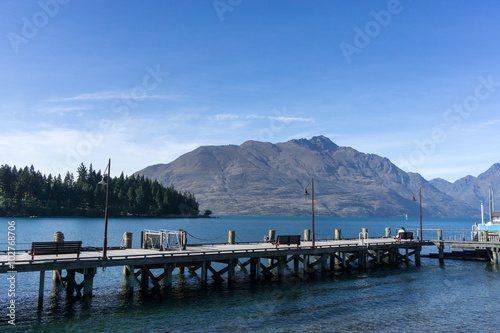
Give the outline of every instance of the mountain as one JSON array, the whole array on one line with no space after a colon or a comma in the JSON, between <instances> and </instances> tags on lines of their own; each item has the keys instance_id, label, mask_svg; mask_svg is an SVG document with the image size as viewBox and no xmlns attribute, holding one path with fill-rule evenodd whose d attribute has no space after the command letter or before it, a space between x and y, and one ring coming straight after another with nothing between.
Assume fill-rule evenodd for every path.
<instances>
[{"instance_id":1,"label":"mountain","mask_svg":"<svg viewBox=\"0 0 500 333\"><path fill-rule=\"evenodd\" d=\"M304 189L314 177L315 213L324 216L367 217L372 216L391 217L408 215L414 217L419 216L419 204L411 200L413 195L421 186L423 214L428 217L463 217L478 216L478 211L440 191L418 174L404 172L385 158L376 155L362 153L350 147L340 147L324 136L317 136L309 140L301 139L275 144L267 142L248 141L240 145L203 146L183 155L171 163L154 165L137 172L168 186L173 183L176 189L194 193L200 205L200 210L211 209L215 215L275 215L302 216L311 214L311 197L304 197Z\"/></svg>"},{"instance_id":2,"label":"mountain","mask_svg":"<svg viewBox=\"0 0 500 333\"><path fill-rule=\"evenodd\" d=\"M485 203L485 209L487 210L489 199L489 186L494 190L500 191L500 162L493 165L485 172L476 177L469 175L451 183L441 179L434 179L430 181L436 188L454 198L463 202L472 207L480 207L481 202ZM498 193L494 193L493 201L498 201L500 198L500 192Z\"/></svg>"}]
</instances>

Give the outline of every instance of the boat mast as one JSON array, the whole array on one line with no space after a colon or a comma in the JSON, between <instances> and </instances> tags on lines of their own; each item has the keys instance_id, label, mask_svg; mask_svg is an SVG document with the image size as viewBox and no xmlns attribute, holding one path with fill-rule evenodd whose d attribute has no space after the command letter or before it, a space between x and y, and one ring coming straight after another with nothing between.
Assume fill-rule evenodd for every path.
<instances>
[{"instance_id":1,"label":"boat mast","mask_svg":"<svg viewBox=\"0 0 500 333\"><path fill-rule=\"evenodd\" d=\"M481 211L482 225L484 225L484 204L485 203L481 202Z\"/></svg>"},{"instance_id":2,"label":"boat mast","mask_svg":"<svg viewBox=\"0 0 500 333\"><path fill-rule=\"evenodd\" d=\"M490 218L490 223L492 220L493 205L492 202L492 193L491 184L489 187L489 202Z\"/></svg>"}]
</instances>

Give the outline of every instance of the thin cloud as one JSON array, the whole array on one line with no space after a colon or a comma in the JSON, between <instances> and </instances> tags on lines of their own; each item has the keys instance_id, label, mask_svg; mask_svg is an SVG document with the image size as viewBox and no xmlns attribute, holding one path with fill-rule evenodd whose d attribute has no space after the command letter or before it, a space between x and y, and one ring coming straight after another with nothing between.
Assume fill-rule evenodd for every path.
<instances>
[{"instance_id":1,"label":"thin cloud","mask_svg":"<svg viewBox=\"0 0 500 333\"><path fill-rule=\"evenodd\" d=\"M240 117L237 115L232 114L228 113L224 113L226 114L218 114L214 116L214 119L217 120L221 121L226 120L230 120L237 119Z\"/></svg>"},{"instance_id":2,"label":"thin cloud","mask_svg":"<svg viewBox=\"0 0 500 333\"><path fill-rule=\"evenodd\" d=\"M46 100L48 102L60 102L81 101L112 100L126 98L130 98L130 91L104 91L100 92L81 94L69 97L62 97L54 98ZM178 100L184 97L180 95L158 94L147 94L145 95L138 96L139 99L157 99L174 100Z\"/></svg>"},{"instance_id":3,"label":"thin cloud","mask_svg":"<svg viewBox=\"0 0 500 333\"><path fill-rule=\"evenodd\" d=\"M56 113L60 114L69 113L77 111L84 111L92 109L91 107L81 106L83 107L42 107L41 110L47 113Z\"/></svg>"},{"instance_id":4,"label":"thin cloud","mask_svg":"<svg viewBox=\"0 0 500 333\"><path fill-rule=\"evenodd\" d=\"M275 120L286 123L295 122L308 122L312 123L315 121L311 118L292 117L278 116L268 116L270 117L266 117L270 120Z\"/></svg>"},{"instance_id":5,"label":"thin cloud","mask_svg":"<svg viewBox=\"0 0 500 333\"><path fill-rule=\"evenodd\" d=\"M314 122L314 119L310 118L295 117L279 116L269 116L251 115L247 115L246 118L249 119L260 119L275 120L286 123L297 122Z\"/></svg>"}]
</instances>

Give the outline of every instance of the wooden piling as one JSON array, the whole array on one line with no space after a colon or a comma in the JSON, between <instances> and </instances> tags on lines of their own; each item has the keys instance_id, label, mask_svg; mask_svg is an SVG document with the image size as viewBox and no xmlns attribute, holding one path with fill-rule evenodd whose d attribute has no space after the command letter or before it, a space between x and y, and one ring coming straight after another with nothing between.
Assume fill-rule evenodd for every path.
<instances>
[{"instance_id":1,"label":"wooden piling","mask_svg":"<svg viewBox=\"0 0 500 333\"><path fill-rule=\"evenodd\" d=\"M280 256L278 259L278 280L280 280L283 278L284 274L286 258L286 256Z\"/></svg>"},{"instance_id":2,"label":"wooden piling","mask_svg":"<svg viewBox=\"0 0 500 333\"><path fill-rule=\"evenodd\" d=\"M182 250L186 250L187 242L187 232L184 230L180 229L179 232L180 248L181 246Z\"/></svg>"},{"instance_id":3,"label":"wooden piling","mask_svg":"<svg viewBox=\"0 0 500 333\"><path fill-rule=\"evenodd\" d=\"M361 235L363 239L368 239L368 229L366 228L362 228L361 231Z\"/></svg>"},{"instance_id":4,"label":"wooden piling","mask_svg":"<svg viewBox=\"0 0 500 333\"><path fill-rule=\"evenodd\" d=\"M268 240L269 242L273 242L274 244L275 240L275 230L269 230L268 235Z\"/></svg>"},{"instance_id":5,"label":"wooden piling","mask_svg":"<svg viewBox=\"0 0 500 333\"><path fill-rule=\"evenodd\" d=\"M311 241L311 233L310 229L305 229L304 232L304 241Z\"/></svg>"},{"instance_id":6,"label":"wooden piling","mask_svg":"<svg viewBox=\"0 0 500 333\"><path fill-rule=\"evenodd\" d=\"M386 238L390 238L391 236L391 229L390 227L386 227L385 230L385 236Z\"/></svg>"},{"instance_id":7,"label":"wooden piling","mask_svg":"<svg viewBox=\"0 0 500 333\"><path fill-rule=\"evenodd\" d=\"M39 290L38 305L41 306L43 305L44 284L45 275L45 271L40 271L39 286Z\"/></svg>"},{"instance_id":8,"label":"wooden piling","mask_svg":"<svg viewBox=\"0 0 500 333\"><path fill-rule=\"evenodd\" d=\"M60 270L54 270L53 273L53 285L54 287L58 287L62 285L62 271ZM58 231L54 233L54 242L64 242L64 235L62 232Z\"/></svg>"},{"instance_id":9,"label":"wooden piling","mask_svg":"<svg viewBox=\"0 0 500 333\"><path fill-rule=\"evenodd\" d=\"M237 260L233 259L232 259L228 261L228 270L227 275L228 273L228 280L233 282L235 274L235 269Z\"/></svg>"},{"instance_id":10,"label":"wooden piling","mask_svg":"<svg viewBox=\"0 0 500 333\"><path fill-rule=\"evenodd\" d=\"M123 236L124 242L124 248L128 249L132 248L132 232L125 232Z\"/></svg>"},{"instance_id":11,"label":"wooden piling","mask_svg":"<svg viewBox=\"0 0 500 333\"><path fill-rule=\"evenodd\" d=\"M72 296L75 290L76 286L75 275L75 271L73 270L67 270L66 273L66 286L67 294L68 296Z\"/></svg>"},{"instance_id":12,"label":"wooden piling","mask_svg":"<svg viewBox=\"0 0 500 333\"><path fill-rule=\"evenodd\" d=\"M256 281L260 279L260 258L256 257L258 258L251 258L250 265L250 276L252 280Z\"/></svg>"},{"instance_id":13,"label":"wooden piling","mask_svg":"<svg viewBox=\"0 0 500 333\"><path fill-rule=\"evenodd\" d=\"M334 232L334 239L336 240L340 240L341 238L341 229L335 229Z\"/></svg>"},{"instance_id":14,"label":"wooden piling","mask_svg":"<svg viewBox=\"0 0 500 333\"><path fill-rule=\"evenodd\" d=\"M415 248L415 264L418 266L422 265L421 264L421 257L420 253L421 251L421 247L419 246Z\"/></svg>"},{"instance_id":15,"label":"wooden piling","mask_svg":"<svg viewBox=\"0 0 500 333\"><path fill-rule=\"evenodd\" d=\"M168 264L164 264L164 268L163 266L164 271L163 280L163 287L166 288L171 288L172 284L172 273L175 267L175 264L169 263ZM206 265L205 268L205 281L207 276L206 271ZM203 278L203 273L202 276Z\"/></svg>"},{"instance_id":16,"label":"wooden piling","mask_svg":"<svg viewBox=\"0 0 500 333\"><path fill-rule=\"evenodd\" d=\"M492 248L492 256L491 260L494 265L498 265L498 249L496 248Z\"/></svg>"},{"instance_id":17,"label":"wooden piling","mask_svg":"<svg viewBox=\"0 0 500 333\"><path fill-rule=\"evenodd\" d=\"M93 280L96 273L97 268L88 268L84 269L84 283L83 287L84 291L83 296L86 297L92 297L93 285Z\"/></svg>"},{"instance_id":18,"label":"wooden piling","mask_svg":"<svg viewBox=\"0 0 500 333\"><path fill-rule=\"evenodd\" d=\"M334 260L333 265L331 262L331 266L332 264L334 268L339 265L340 265L341 262L339 258L340 256L340 252L334 252ZM341 240L341 229L337 228L335 229L334 230L334 240Z\"/></svg>"},{"instance_id":19,"label":"wooden piling","mask_svg":"<svg viewBox=\"0 0 500 333\"><path fill-rule=\"evenodd\" d=\"M233 230L229 230L228 235L228 244L235 244L235 231Z\"/></svg>"},{"instance_id":20,"label":"wooden piling","mask_svg":"<svg viewBox=\"0 0 500 333\"><path fill-rule=\"evenodd\" d=\"M207 261L203 261L201 267L201 277L200 277L202 285L207 283L208 265Z\"/></svg>"},{"instance_id":21,"label":"wooden piling","mask_svg":"<svg viewBox=\"0 0 500 333\"><path fill-rule=\"evenodd\" d=\"M444 246L442 242L440 242L440 243L438 246L439 256L439 260L440 264L443 264L444 262ZM442 241L442 231L443 230L439 229L437 231L438 236L438 240L441 241Z\"/></svg>"},{"instance_id":22,"label":"wooden piling","mask_svg":"<svg viewBox=\"0 0 500 333\"><path fill-rule=\"evenodd\" d=\"M309 255L303 255L303 271L304 273L308 273L309 271Z\"/></svg>"}]
</instances>

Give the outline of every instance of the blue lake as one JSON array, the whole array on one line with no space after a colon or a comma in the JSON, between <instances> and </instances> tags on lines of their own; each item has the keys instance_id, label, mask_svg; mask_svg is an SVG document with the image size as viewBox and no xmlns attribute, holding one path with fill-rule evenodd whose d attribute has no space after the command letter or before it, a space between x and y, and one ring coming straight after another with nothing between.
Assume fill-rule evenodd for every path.
<instances>
[{"instance_id":1,"label":"blue lake","mask_svg":"<svg viewBox=\"0 0 500 333\"><path fill-rule=\"evenodd\" d=\"M46 274L44 306L40 311L37 305L39 273L21 273L16 275L16 327L12 328L7 322L8 288L7 275L0 275L0 303L2 315L0 329L24 332L135 332L139 331L158 332L183 331L196 332L297 332L368 331L373 332L461 331L496 332L500 323L496 304L500 296L500 273L496 266L483 262L446 261L441 267L436 259L422 258L422 266L402 264L398 267L356 271L322 278L318 276L307 280L290 274L281 282L274 281L251 284L245 272L237 272L235 282L218 284L211 282L202 289L197 276L175 274L172 291L150 291L144 294L137 285L131 298L123 288L122 267L99 269L94 280L94 297L90 300L67 298L64 290L52 290L51 274ZM133 246L138 248L140 231L146 229L183 229L189 232L188 243L226 242L228 230L236 230L237 241L259 241L272 229L278 234L298 234L311 227L311 217L222 217L215 219L109 219L108 246L119 246L124 232L129 231L134 234ZM84 246L102 246L104 219L66 218L41 219L3 218L0 223L2 249L6 248L8 221L14 220L16 227L16 250L27 249L32 241L51 241L56 230L63 232L66 240L82 240ZM419 219L389 218L315 218L316 238L332 238L334 229L340 227L344 238L357 238L361 228L368 228L370 237L384 236L386 227L394 228L419 229ZM423 219L424 239L436 239L436 229L470 230L473 223L480 221L469 219ZM456 230L444 237L460 237L464 234ZM435 248L428 247L424 252L435 252Z\"/></svg>"}]
</instances>

